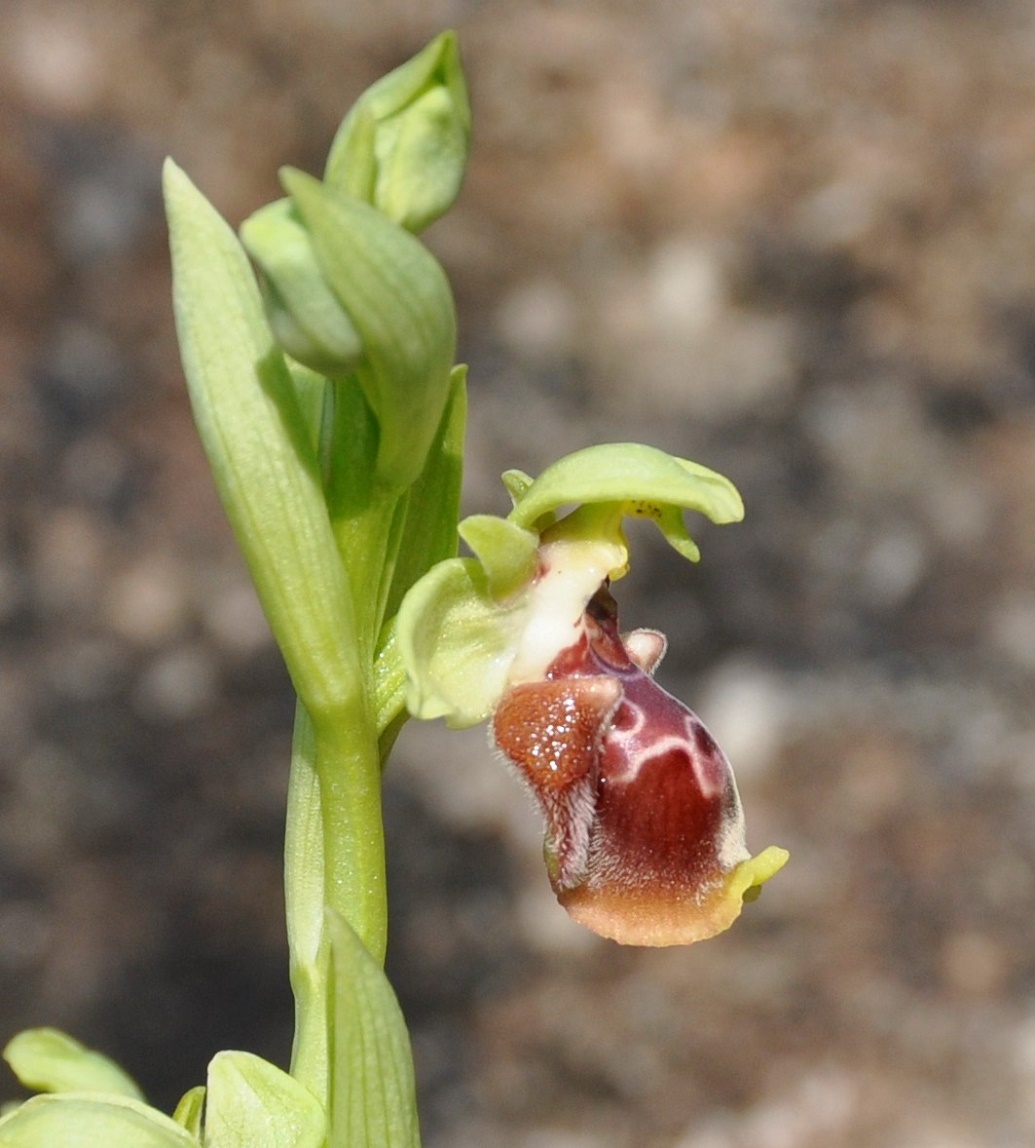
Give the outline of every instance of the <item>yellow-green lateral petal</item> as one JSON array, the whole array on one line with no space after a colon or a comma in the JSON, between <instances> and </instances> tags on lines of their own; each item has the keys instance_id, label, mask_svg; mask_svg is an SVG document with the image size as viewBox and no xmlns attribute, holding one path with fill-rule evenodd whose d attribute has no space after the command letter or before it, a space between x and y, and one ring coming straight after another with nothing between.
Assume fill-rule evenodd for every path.
<instances>
[{"instance_id":1,"label":"yellow-green lateral petal","mask_svg":"<svg viewBox=\"0 0 1035 1148\"><path fill-rule=\"evenodd\" d=\"M538 565L537 536L504 519L489 515L476 515L463 520L459 527L460 536L477 556L487 574L490 593L495 600L501 601L515 593L533 578Z\"/></svg>"}]
</instances>

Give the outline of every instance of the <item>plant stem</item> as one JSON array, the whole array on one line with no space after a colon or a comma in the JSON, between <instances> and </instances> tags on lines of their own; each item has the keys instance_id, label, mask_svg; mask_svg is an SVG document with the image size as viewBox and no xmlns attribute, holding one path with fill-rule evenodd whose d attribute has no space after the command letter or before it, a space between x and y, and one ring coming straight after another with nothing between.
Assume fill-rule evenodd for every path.
<instances>
[{"instance_id":1,"label":"plant stem","mask_svg":"<svg viewBox=\"0 0 1035 1148\"><path fill-rule=\"evenodd\" d=\"M387 916L384 839L381 806L381 779L377 732L373 716L364 696L360 698L362 717L357 721L355 715L343 714L314 719L316 769L319 785L324 854L324 905L337 911L355 930L375 960L383 964L387 935Z\"/></svg>"}]
</instances>

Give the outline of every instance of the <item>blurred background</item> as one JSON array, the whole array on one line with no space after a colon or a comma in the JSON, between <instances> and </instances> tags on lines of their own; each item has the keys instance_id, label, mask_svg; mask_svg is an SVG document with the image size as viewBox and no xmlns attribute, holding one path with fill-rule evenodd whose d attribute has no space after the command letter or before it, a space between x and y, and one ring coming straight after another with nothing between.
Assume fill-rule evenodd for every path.
<instances>
[{"instance_id":1,"label":"blurred background","mask_svg":"<svg viewBox=\"0 0 1035 1148\"><path fill-rule=\"evenodd\" d=\"M284 1063L290 1042L279 852L293 699L225 524L190 423L172 330L158 166L170 152L233 223L278 194L276 168L287 162L318 172L337 121L362 88L448 25L460 30L475 108L476 145L460 205L427 236L455 283L472 389L467 511L504 511L503 468L538 471L561 453L597 441L639 438L730 474L748 502L743 525L696 530L705 559L689 568L647 530L636 533L637 567L620 591L624 625L663 628L672 642L659 679L702 714L737 766L753 849L779 842L793 859L729 935L691 949L628 951L580 931L553 902L539 857L539 830L528 800L487 748L484 733L409 727L392 766L387 797L394 915L390 971L412 1025L428 1148L1011 1148L1035 1140L1035 103L1035 11L1026 0L730 0L466 1L461 0L3 0L0 24L0 1035L51 1022L119 1058L169 1107L220 1047L246 1047Z\"/></svg>"}]
</instances>

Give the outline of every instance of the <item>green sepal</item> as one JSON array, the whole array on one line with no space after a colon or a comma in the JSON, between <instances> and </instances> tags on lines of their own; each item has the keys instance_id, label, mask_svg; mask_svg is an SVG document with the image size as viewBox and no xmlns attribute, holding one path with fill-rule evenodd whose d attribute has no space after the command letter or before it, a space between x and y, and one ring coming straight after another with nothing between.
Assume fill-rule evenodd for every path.
<instances>
[{"instance_id":1,"label":"green sepal","mask_svg":"<svg viewBox=\"0 0 1035 1148\"><path fill-rule=\"evenodd\" d=\"M274 1065L250 1053L239 1051L225 1051L217 1054L210 1062L207 1079L204 1148L321 1148L327 1138L327 1116L322 1105L306 1087Z\"/></svg>"},{"instance_id":2,"label":"green sepal","mask_svg":"<svg viewBox=\"0 0 1035 1148\"><path fill-rule=\"evenodd\" d=\"M265 311L271 330L279 345L296 360L318 372L333 377L353 369L363 359L362 341L348 314L326 282L316 258L308 233L290 200L283 199L263 207L243 223L240 230L241 241L262 272L260 283Z\"/></svg>"},{"instance_id":3,"label":"green sepal","mask_svg":"<svg viewBox=\"0 0 1035 1148\"><path fill-rule=\"evenodd\" d=\"M489 591L494 600L502 601L514 594L530 581L536 571L538 563L538 539L537 535L516 525L508 520L489 515L476 515L463 519L458 528L460 536L475 554L487 575Z\"/></svg>"},{"instance_id":4,"label":"green sepal","mask_svg":"<svg viewBox=\"0 0 1035 1148\"><path fill-rule=\"evenodd\" d=\"M200 1140L203 1132L206 1090L204 1086L199 1085L188 1090L180 1099L173 1113L173 1119L194 1137Z\"/></svg>"},{"instance_id":5,"label":"green sepal","mask_svg":"<svg viewBox=\"0 0 1035 1148\"><path fill-rule=\"evenodd\" d=\"M429 251L415 238L370 206L297 170L284 169L280 175L307 229L326 281L350 318L363 343L364 359L355 374L377 419L380 433L376 477L385 487L401 490L412 484L422 470L450 393L450 374L457 344L455 308L446 275Z\"/></svg>"},{"instance_id":6,"label":"green sepal","mask_svg":"<svg viewBox=\"0 0 1035 1148\"><path fill-rule=\"evenodd\" d=\"M613 520L617 523L622 516L650 517L656 521L670 545L695 562L700 555L682 520L682 510L695 510L719 525L742 520L744 509L739 493L730 481L711 469L642 444L618 443L593 446L571 454L549 467L524 490L512 477L510 489L517 499L509 520L526 529L540 531L551 524L556 510L568 504L614 504Z\"/></svg>"},{"instance_id":7,"label":"green sepal","mask_svg":"<svg viewBox=\"0 0 1035 1148\"><path fill-rule=\"evenodd\" d=\"M416 233L447 212L460 191L470 147L471 112L455 34L447 31L430 42L420 53L373 84L359 99L340 126L332 144L325 171L325 182L373 205L394 222Z\"/></svg>"},{"instance_id":8,"label":"green sepal","mask_svg":"<svg viewBox=\"0 0 1035 1148\"><path fill-rule=\"evenodd\" d=\"M413 716L423 719L445 717L451 727L461 728L477 724L489 717L504 690L508 673L525 620L524 602L502 607L493 599L485 571L477 560L458 558L439 563L408 592L398 614L397 645L408 676L407 707Z\"/></svg>"},{"instance_id":9,"label":"green sepal","mask_svg":"<svg viewBox=\"0 0 1035 1148\"><path fill-rule=\"evenodd\" d=\"M53 1028L37 1028L23 1031L15 1036L4 1049L3 1056L21 1083L34 1091L58 1093L66 1092L115 1094L143 1101L143 1093L135 1082L119 1065L99 1052L89 1049L65 1033Z\"/></svg>"},{"instance_id":10,"label":"green sepal","mask_svg":"<svg viewBox=\"0 0 1035 1148\"><path fill-rule=\"evenodd\" d=\"M171 1118L150 1106L129 1097L91 1093L65 1092L59 1094L35 1096L0 1120L0 1147L5 1148L129 1148L198 1148L199 1141Z\"/></svg>"},{"instance_id":11,"label":"green sepal","mask_svg":"<svg viewBox=\"0 0 1035 1148\"><path fill-rule=\"evenodd\" d=\"M313 428L283 356L271 339L251 265L232 231L178 167L168 160L163 177L172 253L177 330L194 416L222 501L297 692L314 715L336 712L361 679L354 639L356 631L345 572L338 555L326 507L318 462L313 447Z\"/></svg>"},{"instance_id":12,"label":"green sepal","mask_svg":"<svg viewBox=\"0 0 1035 1148\"><path fill-rule=\"evenodd\" d=\"M331 1103L332 1123L329 1142L330 1148L419 1148L420 1141L412 1057L406 1024L391 986L380 964L374 960L356 933L341 916L328 909L325 924L330 943L332 974L328 983L328 1006L334 1045Z\"/></svg>"}]
</instances>

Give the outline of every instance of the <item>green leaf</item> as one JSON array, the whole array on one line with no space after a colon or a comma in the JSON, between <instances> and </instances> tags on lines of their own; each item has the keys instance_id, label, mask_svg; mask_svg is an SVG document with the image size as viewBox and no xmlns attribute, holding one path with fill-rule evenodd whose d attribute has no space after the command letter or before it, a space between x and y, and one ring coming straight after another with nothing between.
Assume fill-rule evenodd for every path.
<instances>
[{"instance_id":1,"label":"green leaf","mask_svg":"<svg viewBox=\"0 0 1035 1148\"><path fill-rule=\"evenodd\" d=\"M390 219L412 231L420 231L447 211L460 191L470 146L471 112L455 34L447 31L436 38L414 57L376 82L361 96L340 127L331 148L325 173L325 182L374 205Z\"/></svg>"},{"instance_id":2,"label":"green leaf","mask_svg":"<svg viewBox=\"0 0 1035 1148\"><path fill-rule=\"evenodd\" d=\"M52 1028L38 1028L24 1031L13 1037L2 1054L22 1084L31 1089L42 1092L90 1092L115 1094L143 1100L143 1094L137 1085L122 1068L103 1054L87 1048L63 1032Z\"/></svg>"},{"instance_id":3,"label":"green leaf","mask_svg":"<svg viewBox=\"0 0 1035 1148\"><path fill-rule=\"evenodd\" d=\"M200 1140L202 1135L206 1090L204 1086L196 1086L187 1091L181 1098L173 1114L173 1119L184 1128L193 1136Z\"/></svg>"},{"instance_id":4,"label":"green leaf","mask_svg":"<svg viewBox=\"0 0 1035 1148\"><path fill-rule=\"evenodd\" d=\"M326 954L322 949L326 862L323 835L323 822L315 730L304 706L298 703L295 712L285 837L285 901L290 979L295 1001L295 1028L291 1067L292 1075L312 1090L324 1102L329 1095L328 1036L325 998Z\"/></svg>"},{"instance_id":5,"label":"green leaf","mask_svg":"<svg viewBox=\"0 0 1035 1148\"><path fill-rule=\"evenodd\" d=\"M327 1134L327 1119L323 1107L308 1089L282 1070L253 1054L239 1051L225 1051L217 1054L209 1064L205 1120L205 1148L322 1148Z\"/></svg>"},{"instance_id":6,"label":"green leaf","mask_svg":"<svg viewBox=\"0 0 1035 1148\"><path fill-rule=\"evenodd\" d=\"M198 1148L198 1141L176 1122L159 1111L131 1098L80 1093L63 1093L32 1097L0 1121L0 1145L4 1148Z\"/></svg>"},{"instance_id":7,"label":"green leaf","mask_svg":"<svg viewBox=\"0 0 1035 1148\"><path fill-rule=\"evenodd\" d=\"M719 524L742 520L744 509L739 493L728 479L706 467L639 443L603 444L575 452L552 465L523 490L522 476L510 472L508 487L517 502L508 518L517 525L537 531L552 523L554 513L567 504L615 504L617 514L654 518L671 545L693 561L700 556L682 521L682 510L695 510Z\"/></svg>"},{"instance_id":8,"label":"green leaf","mask_svg":"<svg viewBox=\"0 0 1035 1148\"><path fill-rule=\"evenodd\" d=\"M508 671L526 621L526 605L523 600L509 607L496 604L490 593L488 579L480 564L474 559L452 559L436 565L408 593L398 613L397 645L408 676L407 706L413 716L423 719L445 717L450 725L459 729L485 720L493 710L506 685Z\"/></svg>"},{"instance_id":9,"label":"green leaf","mask_svg":"<svg viewBox=\"0 0 1035 1148\"><path fill-rule=\"evenodd\" d=\"M420 1141L411 1050L406 1026L393 991L380 965L373 959L357 935L340 916L328 910L326 924L330 939L333 974L328 1005L332 1018L333 1060L330 1148L419 1148Z\"/></svg>"},{"instance_id":10,"label":"green leaf","mask_svg":"<svg viewBox=\"0 0 1035 1148\"><path fill-rule=\"evenodd\" d=\"M310 234L314 250L328 282L363 341L364 365L355 372L381 428L376 477L387 486L400 491L411 484L422 470L450 393L450 374L456 347L456 319L452 295L444 271L420 241L393 223L375 209L299 171L284 168L280 176Z\"/></svg>"},{"instance_id":11,"label":"green leaf","mask_svg":"<svg viewBox=\"0 0 1035 1148\"><path fill-rule=\"evenodd\" d=\"M164 179L174 272L174 300L179 340L195 418L224 505L295 686L312 714L334 713L361 679L351 636L355 631L345 573L337 554L325 505L317 460L312 447L312 430L282 356L271 341L251 267L233 232L178 167L167 160Z\"/></svg>"}]
</instances>

